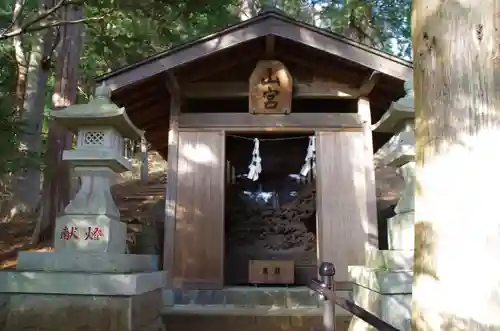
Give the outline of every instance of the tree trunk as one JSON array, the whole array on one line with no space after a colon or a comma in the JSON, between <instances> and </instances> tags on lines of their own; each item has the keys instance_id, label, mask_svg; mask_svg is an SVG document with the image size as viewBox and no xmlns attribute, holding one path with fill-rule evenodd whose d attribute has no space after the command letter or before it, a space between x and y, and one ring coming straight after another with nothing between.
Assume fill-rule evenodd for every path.
<instances>
[{"instance_id":1,"label":"tree trunk","mask_svg":"<svg viewBox=\"0 0 500 331\"><path fill-rule=\"evenodd\" d=\"M497 0L469 1L414 0L412 30L414 53L414 69L417 151L417 182L412 329L420 331L449 330L500 330L500 220L496 214L499 201L497 194L500 183L500 72L499 30L500 8Z\"/></svg>"},{"instance_id":2,"label":"tree trunk","mask_svg":"<svg viewBox=\"0 0 500 331\"><path fill-rule=\"evenodd\" d=\"M26 87L26 81L28 68L27 65L27 59L25 51L23 47L23 37L20 35L13 38L12 43L16 64L16 80L14 104L14 120L18 122L23 111L23 106ZM8 197L2 194L2 198L0 202L0 219L5 220L12 217L15 212L17 212L17 208L14 208L15 203L13 197L9 193ZM15 0L13 7L13 18L12 16L13 27L20 26L24 0ZM16 178L13 176L8 176L4 178L2 186L10 192L15 191Z\"/></svg>"},{"instance_id":3,"label":"tree trunk","mask_svg":"<svg viewBox=\"0 0 500 331\"><path fill-rule=\"evenodd\" d=\"M257 15L257 10L258 12L256 5L258 2L258 0L239 0L238 2L239 10L239 14L238 14L240 21L244 21L249 19Z\"/></svg>"},{"instance_id":4,"label":"tree trunk","mask_svg":"<svg viewBox=\"0 0 500 331\"><path fill-rule=\"evenodd\" d=\"M33 43L30 53L27 79L22 118L26 126L21 141L28 152L34 156L40 156L42 144L42 130L45 106L45 98L47 91L47 82L50 70L50 60L54 41L52 29L48 29L38 33ZM19 180L17 189L20 202L26 206L33 209L37 207L40 197L41 173L39 168L31 167L24 170L22 178ZM40 8L47 6L53 2L50 0L42 0L40 3Z\"/></svg>"},{"instance_id":5,"label":"tree trunk","mask_svg":"<svg viewBox=\"0 0 500 331\"><path fill-rule=\"evenodd\" d=\"M62 212L69 202L70 196L70 169L67 163L62 160L63 151L72 148L72 134L51 120L49 124L48 145L46 160L46 168L44 172L42 211L39 237L42 242L53 238L55 218ZM76 103L77 97L78 73L84 24L69 24L61 27L61 46L56 65L56 84L52 99L52 106L54 110L62 109ZM66 6L62 15L64 20L77 20L83 18L83 7L75 5Z\"/></svg>"},{"instance_id":6,"label":"tree trunk","mask_svg":"<svg viewBox=\"0 0 500 331\"><path fill-rule=\"evenodd\" d=\"M15 55L17 67L16 88L16 98L15 105L16 115L20 116L23 110L24 98L26 86L26 81L28 72L27 57L23 48L23 38L21 34L13 38L13 44ZM21 26L22 22L22 13L24 6L24 0L15 0L14 4L13 17L13 28L17 28Z\"/></svg>"}]
</instances>

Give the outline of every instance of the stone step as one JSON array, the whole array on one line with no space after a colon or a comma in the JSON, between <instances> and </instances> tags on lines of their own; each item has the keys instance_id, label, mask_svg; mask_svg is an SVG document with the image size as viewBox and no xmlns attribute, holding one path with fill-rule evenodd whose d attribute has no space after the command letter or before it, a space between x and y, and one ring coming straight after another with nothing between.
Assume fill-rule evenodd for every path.
<instances>
[{"instance_id":1,"label":"stone step","mask_svg":"<svg viewBox=\"0 0 500 331\"><path fill-rule=\"evenodd\" d=\"M164 314L210 315L237 315L266 316L270 315L285 316L303 315L318 316L323 315L323 301L319 297L306 287L261 287L240 286L236 287L229 287L218 290L203 290L167 289L163 291ZM339 290L336 294L351 300L351 291ZM339 307L336 312L340 316L347 316L351 314Z\"/></svg>"},{"instance_id":2,"label":"stone step","mask_svg":"<svg viewBox=\"0 0 500 331\"><path fill-rule=\"evenodd\" d=\"M230 307L223 305L214 306L194 305L176 305L163 308L162 313L166 315L180 315L213 316L280 316L323 316L323 307L302 307L291 309L292 308L267 306L261 307L240 307L234 306Z\"/></svg>"},{"instance_id":3,"label":"stone step","mask_svg":"<svg viewBox=\"0 0 500 331\"><path fill-rule=\"evenodd\" d=\"M270 315L266 316L258 315L201 315L194 314L190 316L182 314L168 314L164 317L165 327L167 331L193 331L197 330L210 331L257 331L295 331L324 330L322 316L299 315L286 316L288 315ZM352 316L337 316L335 320L335 331L347 331Z\"/></svg>"},{"instance_id":4,"label":"stone step","mask_svg":"<svg viewBox=\"0 0 500 331\"><path fill-rule=\"evenodd\" d=\"M393 294L385 295L356 284L353 291L353 298L355 303L369 312L398 329L402 331L409 331L411 324L411 305L412 303L411 294ZM362 320L354 316L349 327L349 331L376 331L376 329Z\"/></svg>"}]
</instances>

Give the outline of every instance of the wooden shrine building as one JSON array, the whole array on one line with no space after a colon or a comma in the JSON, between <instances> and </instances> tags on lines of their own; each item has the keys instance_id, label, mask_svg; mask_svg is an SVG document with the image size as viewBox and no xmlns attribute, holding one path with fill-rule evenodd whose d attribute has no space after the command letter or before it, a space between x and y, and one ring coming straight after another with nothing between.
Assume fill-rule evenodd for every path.
<instances>
[{"instance_id":1,"label":"wooden shrine building","mask_svg":"<svg viewBox=\"0 0 500 331\"><path fill-rule=\"evenodd\" d=\"M168 270L170 286L197 288L219 288L225 285L225 269L232 267L225 263L225 212L229 178L234 175L228 167L228 154L233 156L239 172L245 172L252 157L252 141L249 150L233 146L231 152L226 145L228 135L243 136L250 139L254 136L310 135L315 137L316 175L315 204L317 261L333 261L337 268L337 281L347 280L347 266L364 264L365 248L369 245L377 246L377 220L373 152L389 140L390 135L372 132L371 125L379 120L392 103L405 95L403 83L413 75L411 63L340 36L291 19L275 12L265 12L258 16L211 35L177 47L97 78L98 83L105 82L112 90L112 99L117 105L125 107L130 120L145 133L147 140L168 162L166 197L164 253L164 268ZM304 147L300 161L288 160L281 162L278 157L262 156L263 174L288 166L299 171L306 152Z\"/></svg>"}]
</instances>

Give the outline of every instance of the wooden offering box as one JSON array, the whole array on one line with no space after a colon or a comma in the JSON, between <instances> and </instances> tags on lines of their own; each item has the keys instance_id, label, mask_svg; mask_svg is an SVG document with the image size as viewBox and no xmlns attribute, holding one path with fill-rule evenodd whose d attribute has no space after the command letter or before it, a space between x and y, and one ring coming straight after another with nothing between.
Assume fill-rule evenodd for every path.
<instances>
[{"instance_id":1,"label":"wooden offering box","mask_svg":"<svg viewBox=\"0 0 500 331\"><path fill-rule=\"evenodd\" d=\"M294 260L249 260L249 283L254 284L276 284L291 285L295 283L294 270Z\"/></svg>"}]
</instances>

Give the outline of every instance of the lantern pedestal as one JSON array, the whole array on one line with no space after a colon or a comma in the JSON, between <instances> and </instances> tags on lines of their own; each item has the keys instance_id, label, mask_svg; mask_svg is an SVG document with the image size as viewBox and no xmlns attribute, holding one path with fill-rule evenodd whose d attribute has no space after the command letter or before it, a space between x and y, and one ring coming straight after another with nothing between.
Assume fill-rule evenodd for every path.
<instances>
[{"instance_id":1,"label":"lantern pedestal","mask_svg":"<svg viewBox=\"0 0 500 331\"><path fill-rule=\"evenodd\" d=\"M111 181L116 174L131 169L124 152L124 138L139 139L142 133L133 126L123 109L111 103L109 89L101 87L96 90L96 98L86 105L76 105L53 113L54 120L77 135L76 150L64 152L63 159L69 162L80 177L81 185L75 197L65 209L64 214L55 220L54 252L20 252L16 271L0 271L0 329L8 331L21 330L47 330L60 331L76 330L155 331L164 329L161 318L162 300L162 291L166 281L166 273L159 270L158 256L126 254L127 225L120 221L120 214L110 192Z\"/></svg>"},{"instance_id":2,"label":"lantern pedestal","mask_svg":"<svg viewBox=\"0 0 500 331\"><path fill-rule=\"evenodd\" d=\"M80 166L74 169L81 179L81 186L75 197L65 209L65 215L56 219L55 230L56 237L54 247L55 251L68 250L87 252L126 253L127 229L126 224L120 221L120 216L110 191L110 185L115 173L110 167L88 167Z\"/></svg>"}]
</instances>

